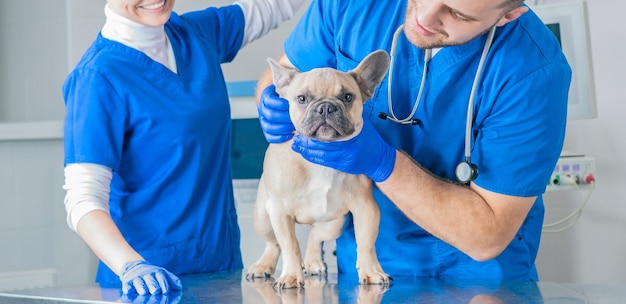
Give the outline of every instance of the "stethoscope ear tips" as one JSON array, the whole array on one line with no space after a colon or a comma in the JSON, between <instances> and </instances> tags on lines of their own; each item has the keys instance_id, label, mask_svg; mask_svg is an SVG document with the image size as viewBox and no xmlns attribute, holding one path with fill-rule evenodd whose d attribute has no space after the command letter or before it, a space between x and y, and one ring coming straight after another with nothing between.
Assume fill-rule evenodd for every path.
<instances>
[{"instance_id":1,"label":"stethoscope ear tips","mask_svg":"<svg viewBox=\"0 0 626 304\"><path fill-rule=\"evenodd\" d=\"M478 169L476 165L467 161L461 161L457 166L455 170L455 173L458 181L464 184L466 184L476 179L478 175Z\"/></svg>"}]
</instances>

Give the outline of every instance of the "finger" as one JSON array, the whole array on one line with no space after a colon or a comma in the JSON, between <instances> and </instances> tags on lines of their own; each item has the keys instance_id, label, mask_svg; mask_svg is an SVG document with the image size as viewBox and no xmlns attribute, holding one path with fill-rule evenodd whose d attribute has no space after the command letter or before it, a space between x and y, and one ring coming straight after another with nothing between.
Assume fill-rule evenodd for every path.
<instances>
[{"instance_id":1,"label":"finger","mask_svg":"<svg viewBox=\"0 0 626 304\"><path fill-rule=\"evenodd\" d=\"M133 286L132 281L127 281L123 283L122 287L122 291L125 295L130 293L130 292L134 291L134 287Z\"/></svg>"},{"instance_id":2,"label":"finger","mask_svg":"<svg viewBox=\"0 0 626 304\"><path fill-rule=\"evenodd\" d=\"M300 154L307 160L314 163L324 165L324 158L319 155L324 153L311 147L311 140L307 138L302 137L298 135L296 135L292 144L292 150Z\"/></svg>"},{"instance_id":3,"label":"finger","mask_svg":"<svg viewBox=\"0 0 626 304\"><path fill-rule=\"evenodd\" d=\"M288 110L288 101L285 99L280 97L275 90L275 85L271 85L263 90L260 98L261 102L264 106L282 110Z\"/></svg>"},{"instance_id":4,"label":"finger","mask_svg":"<svg viewBox=\"0 0 626 304\"><path fill-rule=\"evenodd\" d=\"M280 134L280 135L293 133L295 129L293 125L291 124L279 124L269 123L265 121L261 121L261 125L263 130L267 133L274 134Z\"/></svg>"},{"instance_id":5,"label":"finger","mask_svg":"<svg viewBox=\"0 0 626 304\"><path fill-rule=\"evenodd\" d=\"M156 277L159 275L157 274L148 274L143 276L143 280L149 294L161 294L162 292L161 286L159 281Z\"/></svg>"},{"instance_id":6,"label":"finger","mask_svg":"<svg viewBox=\"0 0 626 304\"><path fill-rule=\"evenodd\" d=\"M132 283L134 288L139 295L144 295L148 293L148 290L143 279L140 277L138 277L134 279L133 278Z\"/></svg>"},{"instance_id":7,"label":"finger","mask_svg":"<svg viewBox=\"0 0 626 304\"><path fill-rule=\"evenodd\" d=\"M160 293L165 294L169 292L169 284L167 279L165 275L161 273L159 273L155 275L155 278L158 285L159 285Z\"/></svg>"},{"instance_id":8,"label":"finger","mask_svg":"<svg viewBox=\"0 0 626 304\"><path fill-rule=\"evenodd\" d=\"M313 139L299 135L295 135L293 145L298 147L298 150L304 152L307 150L311 150L327 152L331 152L336 149L334 148L338 142L326 142L326 143Z\"/></svg>"},{"instance_id":9,"label":"finger","mask_svg":"<svg viewBox=\"0 0 626 304\"><path fill-rule=\"evenodd\" d=\"M280 122L281 123L292 123L289 114L288 115L288 110L284 110L271 108L261 108L261 106L258 110L259 117L263 120L274 123Z\"/></svg>"},{"instance_id":10,"label":"finger","mask_svg":"<svg viewBox=\"0 0 626 304\"><path fill-rule=\"evenodd\" d=\"M322 165L327 166L334 163L343 163L350 160L352 156L347 149L349 148L347 142L331 142L325 143L317 140L295 135L292 145L292 150L302 155L306 159L311 162ZM336 166L330 166L338 169L342 169L342 166L334 165Z\"/></svg>"},{"instance_id":11,"label":"finger","mask_svg":"<svg viewBox=\"0 0 626 304\"><path fill-rule=\"evenodd\" d=\"M263 103L264 107L264 108L271 109L275 111L286 112L289 110L289 104L287 100L278 96L279 95L275 94L270 98L264 99Z\"/></svg>"}]
</instances>

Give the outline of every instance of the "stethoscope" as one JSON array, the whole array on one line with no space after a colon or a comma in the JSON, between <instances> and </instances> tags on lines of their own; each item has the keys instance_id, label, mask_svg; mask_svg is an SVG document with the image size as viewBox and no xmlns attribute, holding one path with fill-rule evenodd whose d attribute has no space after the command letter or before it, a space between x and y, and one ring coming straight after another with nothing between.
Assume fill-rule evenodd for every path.
<instances>
[{"instance_id":1,"label":"stethoscope","mask_svg":"<svg viewBox=\"0 0 626 304\"><path fill-rule=\"evenodd\" d=\"M455 173L458 181L464 184L466 184L478 177L478 169L476 165L471 162L471 153L470 149L472 124L474 101L479 80L484 67L484 64L492 43L496 28L494 25L490 30L482 52L477 71L474 78L469 99L466 121L465 144L464 151L465 159L456 166ZM394 61L399 36L402 31L403 25L400 25L395 32L393 37L391 49L390 66L388 73L388 106L390 114L382 112L378 114L380 118L401 124L410 125L418 125L422 123L418 118L413 118L417 110L422 95L429 63L432 57L432 50L426 48L424 58L424 67L421 81L415 103L410 114L406 117L402 119L397 118L393 110L391 91L392 80Z\"/></svg>"}]
</instances>

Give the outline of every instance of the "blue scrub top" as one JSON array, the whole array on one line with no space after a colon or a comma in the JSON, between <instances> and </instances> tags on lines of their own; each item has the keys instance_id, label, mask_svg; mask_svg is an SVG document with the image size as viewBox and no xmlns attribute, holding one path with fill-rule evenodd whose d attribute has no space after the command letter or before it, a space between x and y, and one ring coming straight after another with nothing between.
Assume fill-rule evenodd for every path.
<instances>
[{"instance_id":1,"label":"blue scrub top","mask_svg":"<svg viewBox=\"0 0 626 304\"><path fill-rule=\"evenodd\" d=\"M180 15L173 13L165 28L172 45L177 64L178 74L134 49L104 38L99 35L67 79L63 88L67 111L65 126L65 164L82 162L99 164L113 169L110 199L110 214L129 244L152 264L161 266L176 274L239 269L243 267L240 250L240 237L233 194L230 163L231 120L229 102L224 78L220 64L233 60L242 43L244 30L243 14L239 6L221 7ZM119 283L119 278L101 262L96 280L102 283Z\"/></svg>"},{"instance_id":2,"label":"blue scrub top","mask_svg":"<svg viewBox=\"0 0 626 304\"><path fill-rule=\"evenodd\" d=\"M571 70L554 36L534 13L530 11L513 22L498 28L482 74L475 101L472 128L471 156L480 173L474 183L487 190L513 196L538 197L519 231L507 248L497 258L484 262L478 262L446 243L438 239L408 219L377 188L373 192L381 210L379 236L376 244L378 256L385 271L393 276L405 275L526 281L538 279L534 264L540 240L544 213L542 195L560 154L564 140L568 93ZM406 152L428 170L438 176L455 181L454 168L464 157L464 144L467 109L472 84L486 37L486 33L460 46L445 47L436 54L430 63L423 95L415 116L423 122L420 126L401 125L377 118L380 112L388 113L387 78L378 87L372 99L365 104L364 115L370 119L383 138L398 149ZM390 52L393 34L404 20L406 0L374 1L350 0L314 1L285 43L286 56L302 72L318 67L332 67L345 71L355 68L362 59L372 51L380 49ZM403 33L399 37L393 72L393 108L397 117L403 118L410 114L416 98L424 67L424 51L412 45ZM346 229L337 242L337 258L340 272L355 272L356 254L353 226L349 220Z\"/></svg>"}]
</instances>

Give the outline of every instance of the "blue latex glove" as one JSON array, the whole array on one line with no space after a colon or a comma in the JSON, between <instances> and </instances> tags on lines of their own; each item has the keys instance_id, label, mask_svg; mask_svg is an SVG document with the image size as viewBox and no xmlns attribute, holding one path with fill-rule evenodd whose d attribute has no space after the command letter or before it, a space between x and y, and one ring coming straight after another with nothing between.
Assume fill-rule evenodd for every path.
<instances>
[{"instance_id":1,"label":"blue latex glove","mask_svg":"<svg viewBox=\"0 0 626 304\"><path fill-rule=\"evenodd\" d=\"M296 135L292 147L294 151L299 153L306 159L311 162L336 169L351 174L364 174L376 182L380 182L386 180L391 174L393 170L396 158L396 150L382 139L371 123L368 119L364 119L364 125L360 134L353 138L347 141L331 142L324 142Z\"/></svg>"},{"instance_id":2,"label":"blue latex glove","mask_svg":"<svg viewBox=\"0 0 626 304\"><path fill-rule=\"evenodd\" d=\"M260 124L266 139L269 143L281 143L287 141L293 137L295 128L290 118L288 101L279 97L275 90L275 86L272 84L263 90L260 99L257 109L259 117Z\"/></svg>"},{"instance_id":3,"label":"blue latex glove","mask_svg":"<svg viewBox=\"0 0 626 304\"><path fill-rule=\"evenodd\" d=\"M134 290L140 295L153 294L165 294L172 290L182 290L182 284L179 278L162 267L155 266L150 264L146 261L138 260L126 264L120 278L122 282L122 290L124 294L127 294Z\"/></svg>"}]
</instances>

